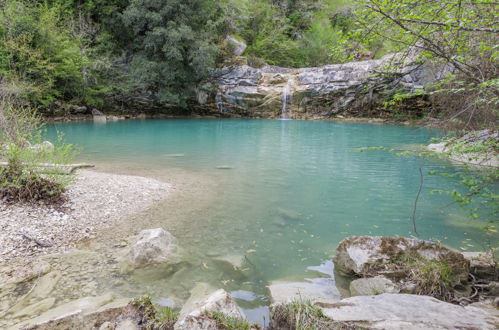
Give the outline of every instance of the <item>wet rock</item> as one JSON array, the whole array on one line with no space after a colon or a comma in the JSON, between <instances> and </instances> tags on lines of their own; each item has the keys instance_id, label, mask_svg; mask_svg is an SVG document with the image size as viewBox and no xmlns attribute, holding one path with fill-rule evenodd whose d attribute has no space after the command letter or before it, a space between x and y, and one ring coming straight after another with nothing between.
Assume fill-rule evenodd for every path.
<instances>
[{"instance_id":1,"label":"wet rock","mask_svg":"<svg viewBox=\"0 0 499 330\"><path fill-rule=\"evenodd\" d=\"M491 252L462 252L463 256L470 262L470 272L476 277L480 279L497 279L499 274L498 272L497 265Z\"/></svg>"},{"instance_id":2,"label":"wet rock","mask_svg":"<svg viewBox=\"0 0 499 330\"><path fill-rule=\"evenodd\" d=\"M15 318L20 318L28 316L37 315L50 309L55 303L55 298L51 297L52 298L47 298L38 302L28 306L13 314L11 318L17 319Z\"/></svg>"},{"instance_id":3,"label":"wet rock","mask_svg":"<svg viewBox=\"0 0 499 330\"><path fill-rule=\"evenodd\" d=\"M499 318L481 309L474 307L464 307L440 301L432 297L403 294L385 294L370 296L360 296L344 299L337 303L322 306L324 314L332 320L346 322L371 329L495 329Z\"/></svg>"},{"instance_id":4,"label":"wet rock","mask_svg":"<svg viewBox=\"0 0 499 330\"><path fill-rule=\"evenodd\" d=\"M351 282L350 286L350 290L351 296L362 296L375 295L385 293L399 293L400 290L395 283L388 279L382 276L378 276L371 278L365 278L357 279Z\"/></svg>"},{"instance_id":5,"label":"wet rock","mask_svg":"<svg viewBox=\"0 0 499 330\"><path fill-rule=\"evenodd\" d=\"M178 248L174 242L174 237L168 232L161 228L157 228L155 229L149 229L143 230L139 233L137 242L132 246L125 256L126 266L127 270L143 267L152 264L163 263L171 261L177 256Z\"/></svg>"},{"instance_id":6,"label":"wet rock","mask_svg":"<svg viewBox=\"0 0 499 330\"><path fill-rule=\"evenodd\" d=\"M302 219L304 215L296 211L288 209L278 208L276 212L278 216L287 221L298 221Z\"/></svg>"},{"instance_id":7,"label":"wet rock","mask_svg":"<svg viewBox=\"0 0 499 330\"><path fill-rule=\"evenodd\" d=\"M272 303L275 304L289 303L294 301L301 300L325 303L333 303L340 300L340 294L335 285L333 280L329 278L315 278L313 279L308 279L304 282L286 282L274 281L268 286L270 293Z\"/></svg>"},{"instance_id":8,"label":"wet rock","mask_svg":"<svg viewBox=\"0 0 499 330\"><path fill-rule=\"evenodd\" d=\"M45 312L39 316L16 325L14 329L22 329L26 328L31 329L74 329L85 328L92 328L91 322L100 323L114 319L116 316L109 310L117 308L122 308L128 304L128 300L122 300L115 303L111 304L115 298L111 293L108 293L97 297L87 297L58 306ZM104 310L100 309L108 304ZM104 319L100 322L96 322L102 319Z\"/></svg>"},{"instance_id":9,"label":"wet rock","mask_svg":"<svg viewBox=\"0 0 499 330\"><path fill-rule=\"evenodd\" d=\"M216 291L204 299L187 304L187 311L185 305L181 312L179 321L175 324L174 329L179 330L214 329L218 329L216 321L210 318L209 312L220 312L228 316L241 319L246 319L229 294L225 290L221 289Z\"/></svg>"},{"instance_id":10,"label":"wet rock","mask_svg":"<svg viewBox=\"0 0 499 330\"><path fill-rule=\"evenodd\" d=\"M432 242L417 239L376 236L351 236L341 241L336 250L336 254L333 258L337 267L347 273L363 276L369 276L384 275L390 278L405 277L409 266L405 265L408 261L418 259L430 261L434 260L437 261L445 262L452 272L452 281L456 284L467 280L469 272L469 262L459 253Z\"/></svg>"},{"instance_id":11,"label":"wet rock","mask_svg":"<svg viewBox=\"0 0 499 330\"><path fill-rule=\"evenodd\" d=\"M71 109L71 113L74 114L82 114L87 113L88 110L86 106L73 106Z\"/></svg>"},{"instance_id":12,"label":"wet rock","mask_svg":"<svg viewBox=\"0 0 499 330\"><path fill-rule=\"evenodd\" d=\"M13 284L17 284L28 281L34 278L47 274L51 269L50 264L43 260L29 260L22 263L23 264L18 264L10 265L0 268L0 289L4 286Z\"/></svg>"}]
</instances>

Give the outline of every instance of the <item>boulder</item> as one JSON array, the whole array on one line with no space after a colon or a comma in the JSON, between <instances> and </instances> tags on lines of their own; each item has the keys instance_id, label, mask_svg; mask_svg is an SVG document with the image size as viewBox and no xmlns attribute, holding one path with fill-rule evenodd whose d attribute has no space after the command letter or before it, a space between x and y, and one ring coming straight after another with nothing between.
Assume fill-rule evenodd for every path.
<instances>
[{"instance_id":1,"label":"boulder","mask_svg":"<svg viewBox=\"0 0 499 330\"><path fill-rule=\"evenodd\" d=\"M137 241L126 253L125 258L126 266L127 270L143 267L152 264L170 262L176 259L178 248L174 242L174 237L168 232L161 228L154 229L149 229L143 230L139 233Z\"/></svg>"},{"instance_id":2,"label":"boulder","mask_svg":"<svg viewBox=\"0 0 499 330\"><path fill-rule=\"evenodd\" d=\"M86 106L72 106L71 109L71 113L74 114L82 114L87 113L88 110Z\"/></svg>"},{"instance_id":3,"label":"boulder","mask_svg":"<svg viewBox=\"0 0 499 330\"><path fill-rule=\"evenodd\" d=\"M210 317L210 312L220 312L227 316L240 319L246 319L230 295L225 290L221 289L214 292L206 298L187 304L189 310L183 308L180 314L180 318L174 327L177 330L190 330L213 329L218 329L217 322Z\"/></svg>"},{"instance_id":4,"label":"boulder","mask_svg":"<svg viewBox=\"0 0 499 330\"><path fill-rule=\"evenodd\" d=\"M324 314L334 321L345 322L365 328L374 329L478 329L496 329L499 320L496 316L481 309L469 306L465 307L440 301L432 297L406 294L390 294L387 293L373 296L358 296L344 299L337 303L328 305L322 305Z\"/></svg>"},{"instance_id":5,"label":"boulder","mask_svg":"<svg viewBox=\"0 0 499 330\"><path fill-rule=\"evenodd\" d=\"M383 275L393 278L405 278L411 266L410 262L419 260L434 261L444 262L452 272L451 277L452 284L456 285L467 281L469 272L469 262L464 258L462 254L451 250L441 245L428 241L417 239L409 238L374 236L352 236L342 240L336 250L336 254L333 258L337 267L344 272L365 277L370 276Z\"/></svg>"},{"instance_id":6,"label":"boulder","mask_svg":"<svg viewBox=\"0 0 499 330\"><path fill-rule=\"evenodd\" d=\"M396 284L390 280L385 277L381 276L370 278L365 278L357 279L351 282L350 286L350 290L351 296L362 296L375 295L385 293L399 293L400 290Z\"/></svg>"},{"instance_id":7,"label":"boulder","mask_svg":"<svg viewBox=\"0 0 499 330\"><path fill-rule=\"evenodd\" d=\"M100 111L94 108L91 111L92 115L95 116L103 116L104 114Z\"/></svg>"}]
</instances>

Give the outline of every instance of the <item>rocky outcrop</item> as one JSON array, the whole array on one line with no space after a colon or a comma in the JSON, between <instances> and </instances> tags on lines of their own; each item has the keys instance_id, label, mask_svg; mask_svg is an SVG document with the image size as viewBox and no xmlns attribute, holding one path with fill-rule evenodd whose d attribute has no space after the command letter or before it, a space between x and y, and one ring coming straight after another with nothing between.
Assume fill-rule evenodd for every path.
<instances>
[{"instance_id":1,"label":"rocky outcrop","mask_svg":"<svg viewBox=\"0 0 499 330\"><path fill-rule=\"evenodd\" d=\"M324 315L333 320L354 324L371 329L497 329L499 319L493 313L488 313L482 309L470 306L464 307L440 301L432 297L404 294L383 294L372 296L358 296L344 299L337 303L328 305L322 305Z\"/></svg>"},{"instance_id":2,"label":"rocky outcrop","mask_svg":"<svg viewBox=\"0 0 499 330\"><path fill-rule=\"evenodd\" d=\"M137 241L131 247L127 252L124 258L124 263L125 270L131 270L153 264L169 262L178 262L178 247L174 241L174 237L168 232L161 228L143 230L139 233Z\"/></svg>"},{"instance_id":3,"label":"rocky outcrop","mask_svg":"<svg viewBox=\"0 0 499 330\"><path fill-rule=\"evenodd\" d=\"M374 236L351 236L341 241L336 250L336 254L334 258L335 263L338 268L347 273L363 276L367 276L384 275L390 277L397 277L401 270L397 267L391 268L391 266L402 265L408 263L416 259L431 260L446 262L452 269L457 283L467 280L469 272L469 264L462 254L451 250L441 245L428 241L417 239L409 238Z\"/></svg>"},{"instance_id":4,"label":"rocky outcrop","mask_svg":"<svg viewBox=\"0 0 499 330\"><path fill-rule=\"evenodd\" d=\"M463 256L470 262L470 271L477 279L495 280L499 279L499 271L497 267L497 263L494 259L493 253L489 252L462 252Z\"/></svg>"},{"instance_id":5,"label":"rocky outcrop","mask_svg":"<svg viewBox=\"0 0 499 330\"><path fill-rule=\"evenodd\" d=\"M290 118L322 118L334 116L344 111L358 109L368 105L378 98L380 91L385 91L392 88L396 85L412 91L422 88L426 83L441 79L449 70L433 70L432 66L416 64L414 58L401 60L401 56L392 54L377 60L370 60L310 68L291 69L265 65L259 68L239 64L218 69L213 73L213 82L215 86L214 104L222 113L256 117L275 118L281 116L282 109L285 108ZM400 69L388 75L379 75L395 65L400 65ZM284 92L288 93L289 97L284 97Z\"/></svg>"},{"instance_id":6,"label":"rocky outcrop","mask_svg":"<svg viewBox=\"0 0 499 330\"><path fill-rule=\"evenodd\" d=\"M373 277L382 275L392 281L393 287L388 290L383 291L383 286L379 287L380 292L394 292L413 293L432 296L445 301L453 301L457 299L465 298L471 295L471 289L468 282L469 272L469 261L464 258L462 254L432 242L417 239L374 236L352 236L341 241L334 256L334 260L338 268L346 273L366 278L370 281L374 281ZM354 283L354 292L356 288Z\"/></svg>"},{"instance_id":7,"label":"rocky outcrop","mask_svg":"<svg viewBox=\"0 0 499 330\"><path fill-rule=\"evenodd\" d=\"M186 303L180 314L180 318L174 327L177 330L193 330L218 329L217 320L213 319L211 313L215 312L222 313L226 316L238 319L245 320L245 317L230 295L225 290L221 289L214 292L207 297L199 300Z\"/></svg>"}]
</instances>

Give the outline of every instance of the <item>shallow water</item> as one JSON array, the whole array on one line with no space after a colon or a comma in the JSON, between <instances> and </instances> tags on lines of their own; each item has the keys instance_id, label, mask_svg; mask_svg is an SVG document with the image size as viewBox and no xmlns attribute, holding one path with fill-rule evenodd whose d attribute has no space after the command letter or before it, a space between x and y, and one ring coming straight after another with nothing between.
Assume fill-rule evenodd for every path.
<instances>
[{"instance_id":1,"label":"shallow water","mask_svg":"<svg viewBox=\"0 0 499 330\"><path fill-rule=\"evenodd\" d=\"M286 279L299 280L317 273L306 269L329 260L340 240L349 235L413 235L411 217L414 199L419 186L419 168L421 161L414 157L398 157L386 151L355 152L354 148L380 146L404 149L429 142L439 131L401 126L303 121L255 120L224 120L138 120L106 123L87 122L49 125L47 135L52 139L58 131L63 133L66 141L82 147L81 160L97 164L100 170L154 177L174 184L179 192L173 192L170 198L108 233L88 249L99 256L85 257L92 269L91 259L97 264L113 264L117 252L116 243L144 228L163 227L177 237L179 243L189 254L189 262L177 269L153 267L125 277L104 267L94 267L91 276L100 290L110 289L126 296L148 293L157 299L185 300L191 287L198 282L207 282L230 291L244 290L254 294L239 291L234 294L255 299L237 301L256 319L264 313L260 306L269 303L265 287L270 281ZM417 212L418 230L421 238L438 240L451 247L482 251L487 245L479 226L467 220L462 212L453 208L441 208L450 201L446 196L429 195L432 189L454 189L458 185L444 178L427 175ZM228 256L244 256L244 272L235 272L214 259ZM453 170L450 163L435 159L424 163L425 170Z\"/></svg>"}]
</instances>

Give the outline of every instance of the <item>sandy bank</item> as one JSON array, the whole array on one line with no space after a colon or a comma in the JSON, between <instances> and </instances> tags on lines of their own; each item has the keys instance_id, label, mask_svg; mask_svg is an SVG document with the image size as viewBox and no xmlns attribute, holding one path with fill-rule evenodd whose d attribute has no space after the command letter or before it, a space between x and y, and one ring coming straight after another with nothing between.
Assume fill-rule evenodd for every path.
<instances>
[{"instance_id":1,"label":"sandy bank","mask_svg":"<svg viewBox=\"0 0 499 330\"><path fill-rule=\"evenodd\" d=\"M68 201L59 209L48 207L20 205L6 205L0 202L0 264L11 262L21 257L30 257L38 255L63 251L71 247L79 240L92 238L98 230L115 225L130 215L145 210L148 206L165 198L169 193L170 185L156 180L143 177L111 174L83 170L78 172L76 180L67 190Z\"/></svg>"}]
</instances>

